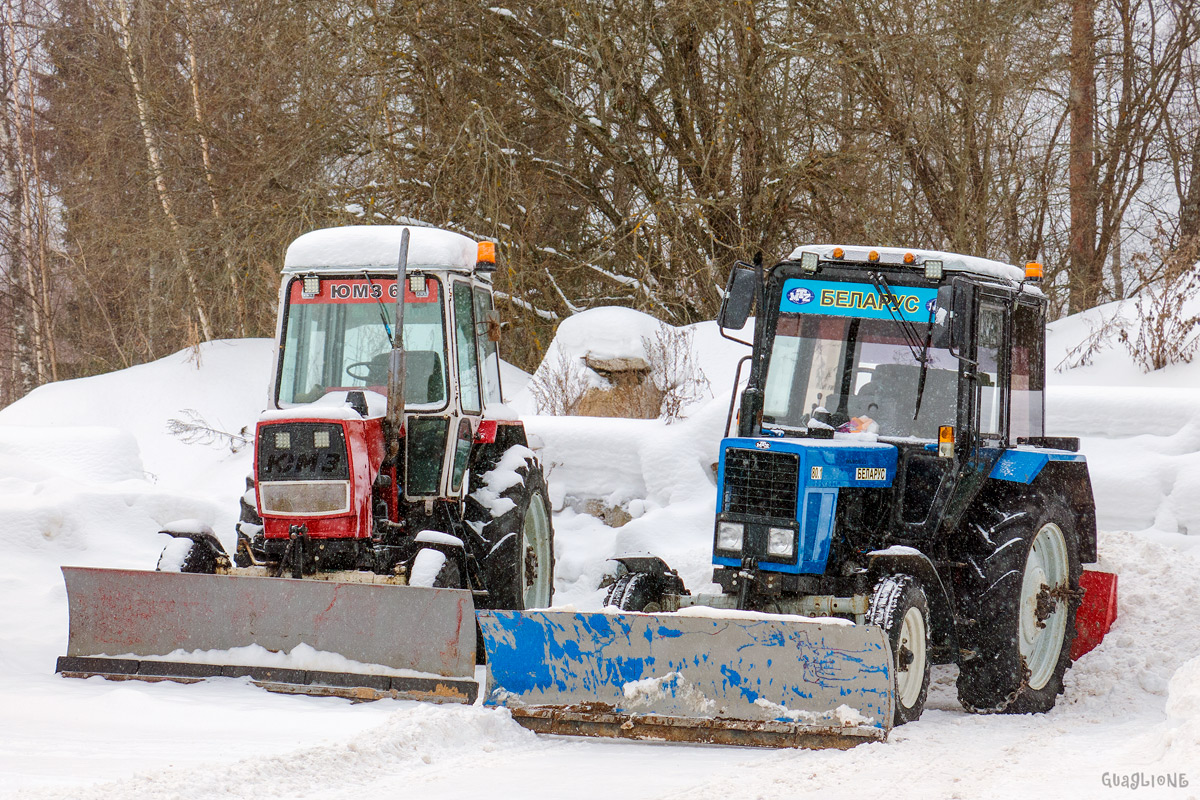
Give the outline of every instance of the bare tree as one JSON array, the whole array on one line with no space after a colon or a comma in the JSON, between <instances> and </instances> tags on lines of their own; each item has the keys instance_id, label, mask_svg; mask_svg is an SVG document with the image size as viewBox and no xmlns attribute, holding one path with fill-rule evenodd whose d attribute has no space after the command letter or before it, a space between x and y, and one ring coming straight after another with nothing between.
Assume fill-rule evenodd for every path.
<instances>
[{"instance_id":1,"label":"bare tree","mask_svg":"<svg viewBox=\"0 0 1200 800\"><path fill-rule=\"evenodd\" d=\"M0 401L7 402L41 384L58 378L59 369L52 290L56 258L51 251L53 234L48 209L49 188L41 173L40 120L37 111L37 81L42 67L39 31L32 23L45 13L41 7L16 0L9 0L4 4L0 45L0 89L4 90L0 112L0 178L3 182L3 205L0 209L1 273L5 276L5 313L0 339L5 345L6 363L0 390Z\"/></svg>"}]
</instances>

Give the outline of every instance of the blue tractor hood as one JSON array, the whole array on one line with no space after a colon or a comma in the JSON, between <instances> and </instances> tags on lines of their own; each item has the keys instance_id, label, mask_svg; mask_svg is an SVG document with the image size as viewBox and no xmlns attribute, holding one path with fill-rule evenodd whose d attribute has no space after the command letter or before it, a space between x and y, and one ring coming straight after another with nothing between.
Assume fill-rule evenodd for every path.
<instances>
[{"instance_id":1,"label":"blue tractor hood","mask_svg":"<svg viewBox=\"0 0 1200 800\"><path fill-rule=\"evenodd\" d=\"M717 521L746 525L745 546L758 558L759 569L778 572L819 574L824 572L832 539L839 489L862 488L890 489L895 479L899 449L891 444L856 439L736 438L722 440L718 470ZM795 548L791 557L769 555L764 548L767 531L787 527L794 530ZM743 555L714 547L714 565L740 567Z\"/></svg>"}]
</instances>

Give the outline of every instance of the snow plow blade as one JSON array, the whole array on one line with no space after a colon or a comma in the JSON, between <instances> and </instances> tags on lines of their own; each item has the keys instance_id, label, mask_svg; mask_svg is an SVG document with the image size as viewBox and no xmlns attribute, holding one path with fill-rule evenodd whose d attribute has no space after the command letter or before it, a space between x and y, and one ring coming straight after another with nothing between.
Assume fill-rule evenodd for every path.
<instances>
[{"instance_id":1,"label":"snow plow blade","mask_svg":"<svg viewBox=\"0 0 1200 800\"><path fill-rule=\"evenodd\" d=\"M67 677L101 676L112 679L191 682L211 677L245 677L268 690L299 694L340 696L358 700L392 698L469 703L476 699L474 610L470 592L463 590L261 577L62 567L68 595L70 627L67 655L59 658L56 671ZM288 654L301 644L321 653L304 650L311 657L282 666L264 666L264 658L239 658L230 650L253 645Z\"/></svg>"},{"instance_id":2,"label":"snow plow blade","mask_svg":"<svg viewBox=\"0 0 1200 800\"><path fill-rule=\"evenodd\" d=\"M813 622L779 616L716 617L681 614L634 614L485 611L477 615L487 653L488 679L484 705L507 707L516 721L534 732L777 747L851 747L864 741L885 740L893 721L893 700L890 647L881 627Z\"/></svg>"}]
</instances>

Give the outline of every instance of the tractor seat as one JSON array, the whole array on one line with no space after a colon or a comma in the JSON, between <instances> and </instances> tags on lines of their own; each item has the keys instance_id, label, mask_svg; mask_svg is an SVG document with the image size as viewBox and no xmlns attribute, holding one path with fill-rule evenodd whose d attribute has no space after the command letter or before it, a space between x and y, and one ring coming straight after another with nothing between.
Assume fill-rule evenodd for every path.
<instances>
[{"instance_id":1,"label":"tractor seat","mask_svg":"<svg viewBox=\"0 0 1200 800\"><path fill-rule=\"evenodd\" d=\"M958 375L956 370L927 369L920 418L914 422L913 418L920 368L915 364L880 364L875 367L871 381L861 387L853 399L851 407L853 415L867 415L879 423L881 436L914 436L926 438L936 436L937 426L955 423Z\"/></svg>"},{"instance_id":2,"label":"tractor seat","mask_svg":"<svg viewBox=\"0 0 1200 800\"><path fill-rule=\"evenodd\" d=\"M418 404L441 403L445 398L445 388L441 357L437 351L425 350L411 350L406 353L406 369L405 400L406 404Z\"/></svg>"},{"instance_id":3,"label":"tractor seat","mask_svg":"<svg viewBox=\"0 0 1200 800\"><path fill-rule=\"evenodd\" d=\"M445 398L445 391L441 357L437 351L419 350L406 351L406 362L405 399L406 404L419 404L442 403ZM368 387L377 387L380 392L386 392L391 351L388 350L378 354L371 359L366 381Z\"/></svg>"}]
</instances>

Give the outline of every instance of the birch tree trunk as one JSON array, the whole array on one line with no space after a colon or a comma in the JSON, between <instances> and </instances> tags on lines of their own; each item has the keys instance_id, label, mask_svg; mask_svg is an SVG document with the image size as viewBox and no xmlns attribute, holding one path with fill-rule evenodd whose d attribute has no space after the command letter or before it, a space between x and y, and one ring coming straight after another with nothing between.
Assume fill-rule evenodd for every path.
<instances>
[{"instance_id":1,"label":"birch tree trunk","mask_svg":"<svg viewBox=\"0 0 1200 800\"><path fill-rule=\"evenodd\" d=\"M205 304L201 295L195 273L182 240L182 227L175 212L167 184L164 159L149 117L149 107L144 89L134 61L129 0L116 0L119 18L117 22L117 40L122 53L135 100L140 129L144 140L147 159L150 165L158 198L165 217L175 238L176 256L186 281L203 340L213 340L214 333Z\"/></svg>"},{"instance_id":2,"label":"birch tree trunk","mask_svg":"<svg viewBox=\"0 0 1200 800\"><path fill-rule=\"evenodd\" d=\"M194 119L197 125L197 135L206 185L209 193L213 219L219 222L222 220L222 212L215 185L210 145L205 129L205 121L201 99L198 62L194 37L193 8L191 0L183 0L185 34L184 38L188 65L188 76ZM240 338L246 335L246 308L232 253L227 241L222 240L222 248L226 273L230 284L234 306L237 310L237 333Z\"/></svg>"}]
</instances>

